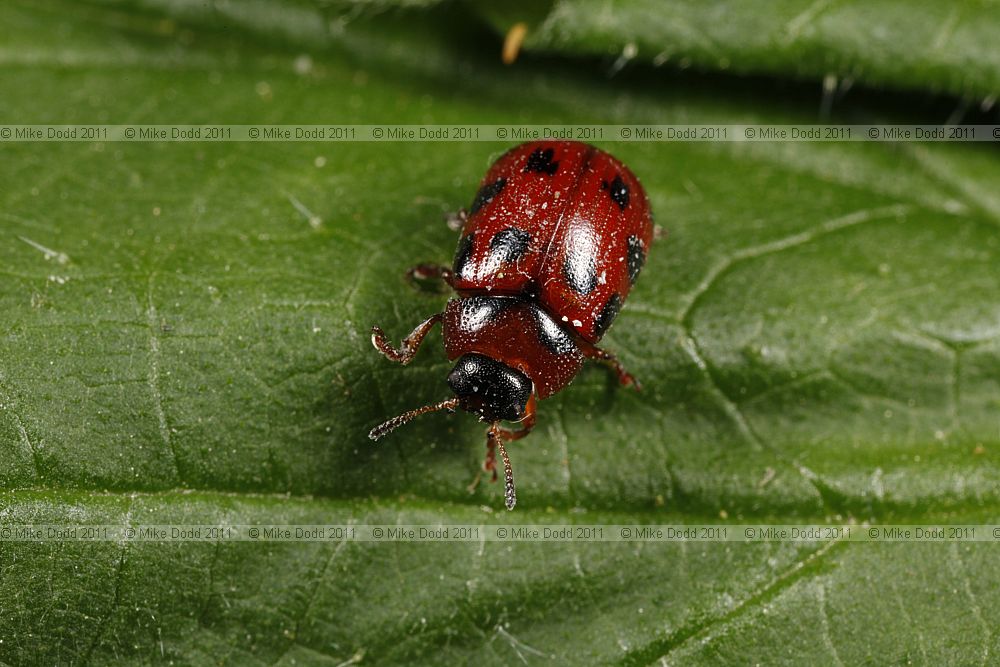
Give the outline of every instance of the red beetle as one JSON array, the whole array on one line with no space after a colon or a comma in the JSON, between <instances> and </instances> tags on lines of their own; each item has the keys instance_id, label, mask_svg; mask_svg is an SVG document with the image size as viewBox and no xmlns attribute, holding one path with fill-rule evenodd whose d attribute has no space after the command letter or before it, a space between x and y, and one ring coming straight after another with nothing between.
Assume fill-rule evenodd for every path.
<instances>
[{"instance_id":1,"label":"red beetle","mask_svg":"<svg viewBox=\"0 0 1000 667\"><path fill-rule=\"evenodd\" d=\"M504 442L523 438L535 425L535 398L544 399L567 387L588 358L610 364L623 386L640 386L612 354L595 345L613 323L643 266L655 232L648 200L638 180L624 164L600 149L575 141L540 141L519 145L501 156L486 173L469 211L455 216L463 228L452 268L422 264L410 270L410 277L444 279L458 294L443 310L420 323L395 349L378 326L372 327L372 344L389 359L404 364L411 361L425 336L436 323L442 323L446 355L457 362L446 380L456 397L401 414L372 429L369 435L375 441L418 415L437 410L463 408L489 423L485 469L497 478L495 453L498 449L504 463L506 507L512 510L516 501L512 470ZM518 431L500 427L500 421L520 422Z\"/></svg>"}]
</instances>

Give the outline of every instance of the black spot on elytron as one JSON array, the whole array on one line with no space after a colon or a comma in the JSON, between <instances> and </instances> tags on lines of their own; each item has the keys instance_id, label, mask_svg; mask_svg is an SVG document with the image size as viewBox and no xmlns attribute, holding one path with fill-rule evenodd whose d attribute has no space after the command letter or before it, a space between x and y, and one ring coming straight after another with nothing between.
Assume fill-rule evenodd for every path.
<instances>
[{"instance_id":1,"label":"black spot on elytron","mask_svg":"<svg viewBox=\"0 0 1000 667\"><path fill-rule=\"evenodd\" d=\"M523 230L511 227L502 230L494 235L490 243L491 254L502 262L513 262L523 256L528 249L531 238L530 234Z\"/></svg>"},{"instance_id":2,"label":"black spot on elytron","mask_svg":"<svg viewBox=\"0 0 1000 667\"><path fill-rule=\"evenodd\" d=\"M497 297L487 296L472 296L461 300L460 307L460 331L469 333L479 331L495 321L502 313L510 308L522 303L521 298L504 296Z\"/></svg>"},{"instance_id":3,"label":"black spot on elytron","mask_svg":"<svg viewBox=\"0 0 1000 667\"><path fill-rule=\"evenodd\" d=\"M556 355L563 355L572 353L577 350L577 346L570 335L542 309L536 305L532 305L532 310L538 326L538 336L543 345Z\"/></svg>"},{"instance_id":4,"label":"black spot on elytron","mask_svg":"<svg viewBox=\"0 0 1000 667\"><path fill-rule=\"evenodd\" d=\"M552 148L545 149L537 148L529 157L524 168L524 172L546 173L551 176L555 174L558 170L559 162L553 162L554 152Z\"/></svg>"},{"instance_id":5,"label":"black spot on elytron","mask_svg":"<svg viewBox=\"0 0 1000 667\"><path fill-rule=\"evenodd\" d=\"M615 319L621 309L622 303L621 297L615 292L605 304L599 314L595 323L595 337L600 338L604 335Z\"/></svg>"},{"instance_id":6,"label":"black spot on elytron","mask_svg":"<svg viewBox=\"0 0 1000 667\"><path fill-rule=\"evenodd\" d=\"M563 263L563 274L568 284L577 294L586 295L593 291L597 284L596 257L576 250L570 249Z\"/></svg>"},{"instance_id":7,"label":"black spot on elytron","mask_svg":"<svg viewBox=\"0 0 1000 667\"><path fill-rule=\"evenodd\" d=\"M507 182L505 178L500 178L492 183L482 186L476 195L470 208L469 215L472 215L479 211L482 207L490 203L504 188Z\"/></svg>"},{"instance_id":8,"label":"black spot on elytron","mask_svg":"<svg viewBox=\"0 0 1000 667\"><path fill-rule=\"evenodd\" d=\"M611 198L619 207L623 212L629 203L629 189L622 179L619 173L615 177L609 184L607 181L602 181L602 189L608 190Z\"/></svg>"},{"instance_id":9,"label":"black spot on elytron","mask_svg":"<svg viewBox=\"0 0 1000 667\"><path fill-rule=\"evenodd\" d=\"M630 283L634 285L643 267L646 258L645 251L642 241L635 235L627 237L627 265Z\"/></svg>"},{"instance_id":10,"label":"black spot on elytron","mask_svg":"<svg viewBox=\"0 0 1000 667\"><path fill-rule=\"evenodd\" d=\"M460 239L453 262L453 271L454 275L461 278L464 270L471 256L473 248L475 234L473 233L465 236Z\"/></svg>"}]
</instances>

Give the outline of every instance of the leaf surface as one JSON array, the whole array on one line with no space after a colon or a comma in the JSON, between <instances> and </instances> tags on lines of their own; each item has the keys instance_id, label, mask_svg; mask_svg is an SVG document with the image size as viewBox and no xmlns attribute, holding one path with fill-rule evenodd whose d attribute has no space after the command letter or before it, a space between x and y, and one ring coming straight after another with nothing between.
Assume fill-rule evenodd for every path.
<instances>
[{"instance_id":1,"label":"leaf surface","mask_svg":"<svg viewBox=\"0 0 1000 667\"><path fill-rule=\"evenodd\" d=\"M410 367L396 367L371 350L368 332L375 322L397 339L444 304L445 297L417 292L402 277L419 261L449 262L456 240L442 216L469 203L484 169L507 145L484 143L86 143L3 143L0 183L0 518L18 523L437 523L545 522L700 523L727 517L752 521L991 521L997 505L1000 387L1000 201L993 190L1000 171L995 152L973 145L602 143L640 175L667 238L654 246L637 287L605 342L643 382L643 393L620 391L602 368L587 369L568 390L541 404L537 432L511 447L521 504L514 514L501 513L503 488L485 483L468 493L484 453L482 428L468 414L427 416L374 446L365 433L385 417L444 396L447 367L436 332ZM999 649L991 629L997 581L989 545L860 545L836 542L755 544L141 544L4 543L0 548L0 660L7 663L344 664L540 663L725 664L735 661L988 663ZM737 86L652 86L663 74L640 70L611 81L573 62L527 72L502 68L467 15L451 7L359 14L336 31L296 4L273 7L273 30L258 16L225 30L226 18L177 3L152 9L53 4L0 7L9 38L0 66L0 123L424 123L811 122L815 105L761 100ZM903 617L896 632L875 630ZM245 27L271 39L246 40Z\"/></svg>"}]
</instances>

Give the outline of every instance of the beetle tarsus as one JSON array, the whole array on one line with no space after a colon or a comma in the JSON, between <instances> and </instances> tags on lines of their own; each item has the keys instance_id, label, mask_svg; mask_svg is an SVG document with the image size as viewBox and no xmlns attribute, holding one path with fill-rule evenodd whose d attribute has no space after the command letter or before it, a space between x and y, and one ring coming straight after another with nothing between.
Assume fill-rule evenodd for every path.
<instances>
[{"instance_id":1,"label":"beetle tarsus","mask_svg":"<svg viewBox=\"0 0 1000 667\"><path fill-rule=\"evenodd\" d=\"M631 387L638 391L642 390L641 384L636 377L627 371L615 355L594 345L585 343L580 346L582 351L587 358L600 362L611 369L616 375L621 386L626 387Z\"/></svg>"},{"instance_id":2,"label":"beetle tarsus","mask_svg":"<svg viewBox=\"0 0 1000 667\"><path fill-rule=\"evenodd\" d=\"M406 273L406 277L409 282L419 287L421 287L432 281L440 281L449 287L453 287L454 274L452 270L448 267L440 265L427 263L422 263L410 268Z\"/></svg>"},{"instance_id":3,"label":"beetle tarsus","mask_svg":"<svg viewBox=\"0 0 1000 667\"><path fill-rule=\"evenodd\" d=\"M459 210L449 214L446 216L445 221L449 229L456 232L463 228L468 219L468 212L464 209L459 209Z\"/></svg>"},{"instance_id":4,"label":"beetle tarsus","mask_svg":"<svg viewBox=\"0 0 1000 667\"><path fill-rule=\"evenodd\" d=\"M390 360L405 365L412 361L422 342L433 326L442 320L442 314L438 313L420 323L403 341L399 349L392 346L383 330L377 326L373 326L371 339L374 347Z\"/></svg>"}]
</instances>

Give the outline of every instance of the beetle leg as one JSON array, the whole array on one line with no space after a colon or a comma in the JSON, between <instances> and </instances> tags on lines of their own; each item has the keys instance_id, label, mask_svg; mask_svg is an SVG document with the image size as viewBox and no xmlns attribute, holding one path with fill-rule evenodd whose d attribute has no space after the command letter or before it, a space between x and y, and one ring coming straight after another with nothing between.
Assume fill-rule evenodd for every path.
<instances>
[{"instance_id":1,"label":"beetle leg","mask_svg":"<svg viewBox=\"0 0 1000 667\"><path fill-rule=\"evenodd\" d=\"M434 325L442 321L443 315L438 313L421 322L402 342L400 349L394 348L381 328L373 325L371 339L374 347L390 360L403 364L408 364L414 357L421 343Z\"/></svg>"},{"instance_id":2,"label":"beetle leg","mask_svg":"<svg viewBox=\"0 0 1000 667\"><path fill-rule=\"evenodd\" d=\"M477 472L471 483L467 486L467 490L470 494L474 493L480 482L484 472L491 473L490 482L497 482L496 459L496 442L488 433L487 438L487 453L483 465L483 469Z\"/></svg>"},{"instance_id":3,"label":"beetle leg","mask_svg":"<svg viewBox=\"0 0 1000 667\"><path fill-rule=\"evenodd\" d=\"M476 475L470 484L466 487L469 494L473 494L478 486L482 476L482 471L477 471Z\"/></svg>"},{"instance_id":4,"label":"beetle leg","mask_svg":"<svg viewBox=\"0 0 1000 667\"><path fill-rule=\"evenodd\" d=\"M468 212L464 209L459 209L459 210L446 216L445 220L448 227L453 231L458 231L463 228L468 219Z\"/></svg>"},{"instance_id":5,"label":"beetle leg","mask_svg":"<svg viewBox=\"0 0 1000 667\"><path fill-rule=\"evenodd\" d=\"M407 280L412 283L419 286L419 283L432 280L441 280L449 286L453 288L453 272L449 267L433 264L420 264L409 269L406 274Z\"/></svg>"},{"instance_id":6,"label":"beetle leg","mask_svg":"<svg viewBox=\"0 0 1000 667\"><path fill-rule=\"evenodd\" d=\"M496 461L496 444L493 438L487 436L487 452L483 467L483 471L491 473L491 482L496 482L497 478Z\"/></svg>"},{"instance_id":7,"label":"beetle leg","mask_svg":"<svg viewBox=\"0 0 1000 667\"><path fill-rule=\"evenodd\" d=\"M585 357L603 363L615 372L619 381L622 386L633 386L637 391L641 391L641 384L633 375L626 370L615 355L592 344L581 340L578 344Z\"/></svg>"},{"instance_id":8,"label":"beetle leg","mask_svg":"<svg viewBox=\"0 0 1000 667\"><path fill-rule=\"evenodd\" d=\"M496 483L498 476L496 465L496 444L497 440L493 438L491 434L493 427L491 425L491 430L487 435L487 452L483 464L482 470L477 472L474 479L468 487L469 493L473 493L477 487L482 477L483 472L489 473L491 482Z\"/></svg>"},{"instance_id":9,"label":"beetle leg","mask_svg":"<svg viewBox=\"0 0 1000 667\"><path fill-rule=\"evenodd\" d=\"M521 427L517 430L512 430L501 428L498 431L500 436L503 440L508 442L518 440L524 437L530 433L534 427L536 422L536 405L534 393L529 398L525 407L525 414L520 421Z\"/></svg>"}]
</instances>

